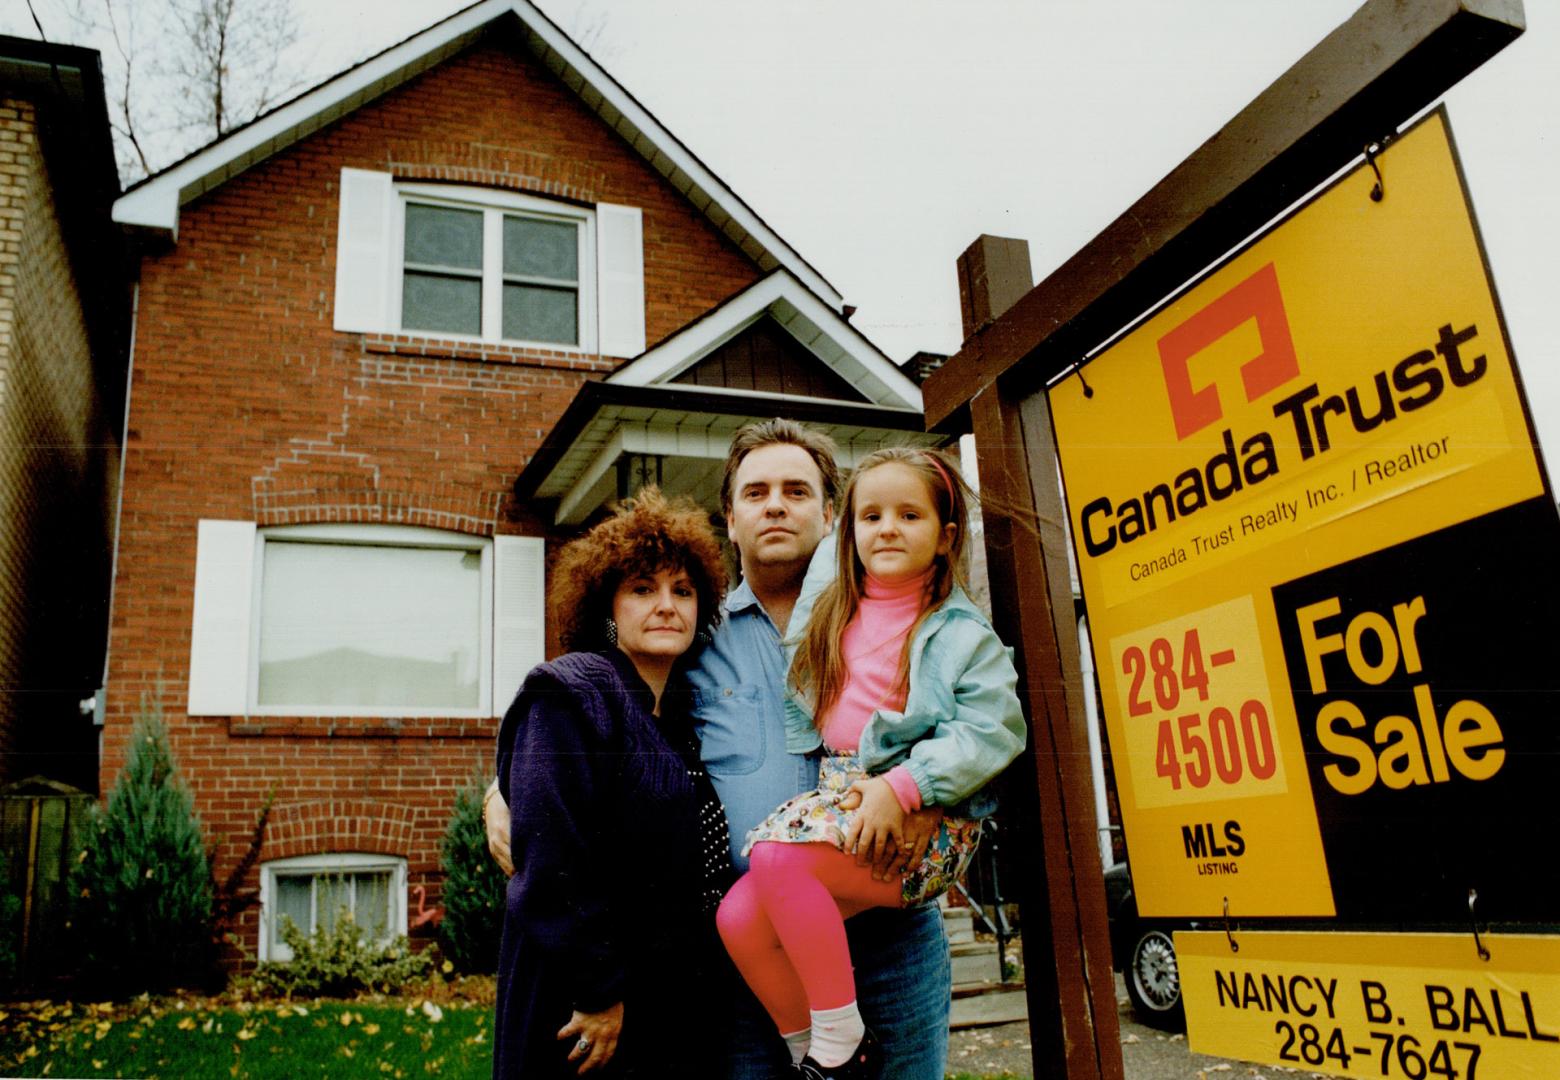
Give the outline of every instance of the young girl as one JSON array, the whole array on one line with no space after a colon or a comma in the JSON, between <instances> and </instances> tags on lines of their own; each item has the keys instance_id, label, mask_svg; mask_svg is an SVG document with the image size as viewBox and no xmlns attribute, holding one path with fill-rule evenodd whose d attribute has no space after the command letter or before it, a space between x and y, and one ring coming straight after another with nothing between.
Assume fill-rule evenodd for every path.
<instances>
[{"instance_id":1,"label":"young girl","mask_svg":"<svg viewBox=\"0 0 1560 1080\"><path fill-rule=\"evenodd\" d=\"M866 909L916 904L942 893L961 875L979 840L979 823L958 811L1021 751L1026 735L1008 652L962 588L967 497L956 467L936 452L899 448L880 450L864 459L845 490L834 579L820 590L804 589L791 623L805 628L786 642L791 658L787 706L787 750L804 754L825 745L818 789L788 801L749 834L750 870L728 893L716 917L728 952L808 1075L839 1078L873 1075L876 1050L858 1011L843 919ZM949 809L923 858L900 880L876 881L866 860L890 840L902 845L905 814L931 804Z\"/></svg>"}]
</instances>

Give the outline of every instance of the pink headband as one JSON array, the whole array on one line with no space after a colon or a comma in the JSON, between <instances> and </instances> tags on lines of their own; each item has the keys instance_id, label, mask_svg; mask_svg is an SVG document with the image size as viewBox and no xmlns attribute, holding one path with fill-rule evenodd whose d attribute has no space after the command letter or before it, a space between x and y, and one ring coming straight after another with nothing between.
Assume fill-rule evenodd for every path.
<instances>
[{"instance_id":1,"label":"pink headband","mask_svg":"<svg viewBox=\"0 0 1560 1080\"><path fill-rule=\"evenodd\" d=\"M948 490L950 498L950 511L954 504L954 486L951 478L937 455L926 452L925 456L942 478Z\"/></svg>"}]
</instances>

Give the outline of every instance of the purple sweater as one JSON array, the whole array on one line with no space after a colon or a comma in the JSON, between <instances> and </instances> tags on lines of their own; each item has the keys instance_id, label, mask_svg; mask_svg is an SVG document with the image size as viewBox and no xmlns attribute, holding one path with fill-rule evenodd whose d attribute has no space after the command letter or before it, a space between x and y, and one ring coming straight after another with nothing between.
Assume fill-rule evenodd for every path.
<instances>
[{"instance_id":1,"label":"purple sweater","mask_svg":"<svg viewBox=\"0 0 1560 1080\"><path fill-rule=\"evenodd\" d=\"M615 1064L632 1076L636 1063L666 1061L656 1035L676 1031L675 1012L699 991L710 924L701 909L700 792L689 770L693 729L675 690L663 696L662 720L652 715L653 695L625 656L615 649L602 653L572 653L533 669L503 720L496 771L512 813L511 841L516 870L509 883L500 958L494 1077L572 1077L565 1060L569 1044L554 1037L575 1009L589 1013L624 1002L624 1033Z\"/></svg>"}]
</instances>

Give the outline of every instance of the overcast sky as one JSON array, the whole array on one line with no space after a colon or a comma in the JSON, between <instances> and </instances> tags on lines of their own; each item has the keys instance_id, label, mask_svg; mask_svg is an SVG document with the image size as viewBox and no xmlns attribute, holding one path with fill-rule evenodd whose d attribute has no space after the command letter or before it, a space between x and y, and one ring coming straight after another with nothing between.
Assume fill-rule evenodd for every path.
<instances>
[{"instance_id":1,"label":"overcast sky","mask_svg":"<svg viewBox=\"0 0 1560 1080\"><path fill-rule=\"evenodd\" d=\"M953 260L977 234L987 232L1028 240L1037 281L1070 256L1360 5L1357 0L951 0L541 0L540 5L860 309L853 320L897 361L918 350L956 352L962 338ZM1527 33L1448 94L1446 100L1528 395L1550 460L1560 461L1560 275L1553 264L1560 245L1560 25L1555 3L1530 0ZM313 82L466 6L458 0L319 0L297 5L306 33L296 56ZM33 34L12 10L4 29Z\"/></svg>"}]
</instances>

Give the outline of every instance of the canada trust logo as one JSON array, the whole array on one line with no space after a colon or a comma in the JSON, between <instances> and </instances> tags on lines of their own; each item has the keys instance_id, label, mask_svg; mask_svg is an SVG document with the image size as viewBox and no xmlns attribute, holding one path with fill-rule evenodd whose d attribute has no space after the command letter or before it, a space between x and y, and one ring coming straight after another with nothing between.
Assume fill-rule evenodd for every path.
<instances>
[{"instance_id":1,"label":"canada trust logo","mask_svg":"<svg viewBox=\"0 0 1560 1080\"><path fill-rule=\"evenodd\" d=\"M1246 400L1251 403L1299 374L1299 366L1273 263L1268 263L1159 339L1158 346L1169 403L1179 441L1183 440L1224 417L1217 385L1194 387L1190 367L1192 358L1246 322L1254 319L1263 351L1240 367Z\"/></svg>"}]
</instances>

